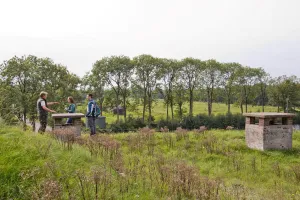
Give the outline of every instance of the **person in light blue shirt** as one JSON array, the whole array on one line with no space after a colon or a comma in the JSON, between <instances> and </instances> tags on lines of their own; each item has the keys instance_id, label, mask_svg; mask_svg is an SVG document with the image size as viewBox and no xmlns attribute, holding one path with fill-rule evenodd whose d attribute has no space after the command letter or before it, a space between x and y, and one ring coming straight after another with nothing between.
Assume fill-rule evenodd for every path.
<instances>
[{"instance_id":1,"label":"person in light blue shirt","mask_svg":"<svg viewBox=\"0 0 300 200\"><path fill-rule=\"evenodd\" d=\"M68 97L68 103L70 104L66 110L68 113L75 113L76 111L76 107L73 97ZM66 124L72 124L73 122L72 118L68 118Z\"/></svg>"}]
</instances>

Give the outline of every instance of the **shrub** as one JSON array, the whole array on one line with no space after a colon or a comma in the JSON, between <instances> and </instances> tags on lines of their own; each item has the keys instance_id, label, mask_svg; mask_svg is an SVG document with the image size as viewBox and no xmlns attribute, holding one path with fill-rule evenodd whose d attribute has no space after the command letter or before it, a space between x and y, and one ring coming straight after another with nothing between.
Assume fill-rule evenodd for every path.
<instances>
[{"instance_id":1,"label":"shrub","mask_svg":"<svg viewBox=\"0 0 300 200\"><path fill-rule=\"evenodd\" d=\"M184 117L182 121L176 120L172 120L168 121L164 119L159 120L155 123L151 123L149 127L158 130L156 131L161 131L163 127L163 129L167 129L170 131L175 131L179 127L189 130L199 129L200 126L206 127L209 129L225 129L228 127L233 127L236 129L245 129L245 117L240 114L233 114L229 113L224 115L216 115L209 116L205 114L200 114L192 117L188 116ZM141 128L146 127L147 123L144 123L141 118L134 118L131 114L127 118L126 123L121 120L119 124L115 123L110 126L111 131L116 133L121 132L135 131Z\"/></svg>"},{"instance_id":2,"label":"shrub","mask_svg":"<svg viewBox=\"0 0 300 200\"><path fill-rule=\"evenodd\" d=\"M76 129L73 127L65 127L67 128L55 129L52 134L54 135L56 139L62 143L63 147L67 148L69 150L73 149L72 148L73 143L75 142L76 134Z\"/></svg>"},{"instance_id":3,"label":"shrub","mask_svg":"<svg viewBox=\"0 0 300 200\"><path fill-rule=\"evenodd\" d=\"M182 128L188 129L190 130L194 129L198 129L201 126L205 126L209 128L210 129L224 129L229 126L235 127L238 129L244 129L245 125L245 118L240 114L234 114L228 113L230 114L223 115L219 115L213 116L215 115L210 116L203 114L202 114L192 117L189 116L184 118L182 122Z\"/></svg>"},{"instance_id":4,"label":"shrub","mask_svg":"<svg viewBox=\"0 0 300 200\"><path fill-rule=\"evenodd\" d=\"M131 128L136 129L142 128L146 126L147 125L143 122L142 118L135 118L131 115L130 114L127 118L127 121L126 122Z\"/></svg>"},{"instance_id":5,"label":"shrub","mask_svg":"<svg viewBox=\"0 0 300 200\"><path fill-rule=\"evenodd\" d=\"M295 176L296 182L299 183L300 183L300 165L299 164L297 165L292 166L292 170Z\"/></svg>"},{"instance_id":6,"label":"shrub","mask_svg":"<svg viewBox=\"0 0 300 200\"><path fill-rule=\"evenodd\" d=\"M116 124L111 124L111 127L110 125L111 132L116 133L124 132L128 132L130 127L126 123L120 122L119 124L115 123Z\"/></svg>"},{"instance_id":7,"label":"shrub","mask_svg":"<svg viewBox=\"0 0 300 200\"><path fill-rule=\"evenodd\" d=\"M295 117L293 119L293 123L296 124L300 124L300 112L297 112Z\"/></svg>"},{"instance_id":8,"label":"shrub","mask_svg":"<svg viewBox=\"0 0 300 200\"><path fill-rule=\"evenodd\" d=\"M182 129L181 127L178 127L175 132L177 141L180 141L182 139L188 140L189 138L189 137L188 133L186 129Z\"/></svg>"},{"instance_id":9,"label":"shrub","mask_svg":"<svg viewBox=\"0 0 300 200\"><path fill-rule=\"evenodd\" d=\"M170 130L168 131L173 131L177 129L179 127L181 127L181 125L180 121L174 120L168 121L164 119L161 119L161 120L157 122L157 129L160 130L162 129L160 128L167 128Z\"/></svg>"}]
</instances>

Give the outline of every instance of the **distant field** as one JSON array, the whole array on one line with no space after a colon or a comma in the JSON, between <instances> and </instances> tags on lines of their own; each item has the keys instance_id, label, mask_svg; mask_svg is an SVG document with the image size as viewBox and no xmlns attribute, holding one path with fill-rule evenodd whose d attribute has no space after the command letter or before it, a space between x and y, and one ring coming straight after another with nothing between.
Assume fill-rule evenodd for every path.
<instances>
[{"instance_id":1,"label":"distant field","mask_svg":"<svg viewBox=\"0 0 300 200\"><path fill-rule=\"evenodd\" d=\"M153 115L156 121L157 120L162 119L166 119L166 107L163 102L162 100L158 100L154 105L153 110ZM194 102L194 113L195 115L200 114L206 114L208 113L207 108L207 103L201 102ZM225 104L213 103L213 114L217 115L218 114L225 114L227 111L227 105ZM112 123L116 121L116 115L109 113L108 114L107 112L102 114L107 117L106 118L107 123ZM248 112L261 112L262 110L261 106L256 106L248 105ZM135 117L142 117L142 106L139 106L139 108L138 112L128 112L128 116L130 114L134 116ZM277 112L277 108L276 107L266 106L265 109L266 112ZM233 114L236 113L240 113L240 108L236 106L232 105L231 106L231 111ZM184 109L186 112L185 114L189 113L188 112L188 105L189 107L188 103L184 104ZM169 115L171 118L171 112L169 108ZM122 115L119 119L123 119ZM146 114L148 113L146 110Z\"/></svg>"},{"instance_id":2,"label":"distant field","mask_svg":"<svg viewBox=\"0 0 300 200\"><path fill-rule=\"evenodd\" d=\"M155 133L144 129L138 133L100 135L90 140L86 134L75 142L68 151L67 143L60 142L49 135L42 135L25 132L16 127L0 127L0 199L144 199L229 199L264 199L269 200L300 199L300 132L296 132L293 137L293 150L287 151L258 151L247 148L245 142L244 131L232 131L212 130L205 133L199 133L180 131L176 133Z\"/></svg>"}]
</instances>

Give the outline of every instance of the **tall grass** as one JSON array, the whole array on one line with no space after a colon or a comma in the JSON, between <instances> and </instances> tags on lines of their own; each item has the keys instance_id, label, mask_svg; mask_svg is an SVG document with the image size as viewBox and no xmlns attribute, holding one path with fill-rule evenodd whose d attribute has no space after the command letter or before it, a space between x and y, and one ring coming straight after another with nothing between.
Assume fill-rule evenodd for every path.
<instances>
[{"instance_id":1,"label":"tall grass","mask_svg":"<svg viewBox=\"0 0 300 200\"><path fill-rule=\"evenodd\" d=\"M293 149L289 151L257 151L246 148L243 131L224 130L198 131L189 132L183 129L177 129L175 133L167 132L157 133L150 129L144 128L135 133L108 135L98 135L94 137L83 136L74 140L70 148L61 141L61 137L53 137L49 135L39 135L29 132L22 132L18 127L0 127L0 199L273 199L300 199L299 179L300 169L300 132L295 132L293 139Z\"/></svg>"}]
</instances>

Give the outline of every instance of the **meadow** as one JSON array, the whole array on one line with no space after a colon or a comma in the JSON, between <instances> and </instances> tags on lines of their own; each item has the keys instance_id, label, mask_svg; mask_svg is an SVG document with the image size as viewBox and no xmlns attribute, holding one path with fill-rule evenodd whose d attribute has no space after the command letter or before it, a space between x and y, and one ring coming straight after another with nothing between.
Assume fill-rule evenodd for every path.
<instances>
[{"instance_id":1,"label":"meadow","mask_svg":"<svg viewBox=\"0 0 300 200\"><path fill-rule=\"evenodd\" d=\"M166 118L166 107L164 104L163 100L158 100L154 103L153 107L152 114L153 115L155 120L167 119ZM207 103L205 102L194 102L194 115L201 114L206 114L208 113L207 108ZM227 112L227 105L223 103L213 103L213 108L212 113L215 115L222 114L226 114ZM103 112L103 114L106 118L106 122L109 124L116 122L117 116L115 115L111 112ZM132 115L134 117L142 117L142 111L143 107L138 105L138 109L134 112L130 111L127 112L128 115ZM261 112L263 107L259 106L248 105L248 112ZM239 107L235 105L231 105L231 113L233 114L240 113L240 109ZM265 112L277 112L277 108L275 107L269 106L265 106ZM186 102L183 106L184 114L187 115L188 113L188 106L189 106ZM78 111L84 113L85 113L87 107L83 106L79 106ZM169 116L171 119L171 112L169 107ZM124 120L123 116L119 116L121 120ZM176 113L176 106L175 108L175 115ZM146 111L146 116L147 114L147 109Z\"/></svg>"},{"instance_id":2,"label":"meadow","mask_svg":"<svg viewBox=\"0 0 300 200\"><path fill-rule=\"evenodd\" d=\"M247 148L245 142L244 131L232 130L211 130L203 132L196 130L189 132L183 129L179 129L173 133L167 132L158 133L153 130L145 128L136 133L110 134L100 134L92 138L85 134L78 138L74 138L71 131L58 131L51 134L40 135L30 132L24 132L18 127L8 127L1 124L0 135L0 199L273 199L300 199L300 132L295 132L293 138L293 149L288 151L258 151Z\"/></svg>"}]
</instances>

